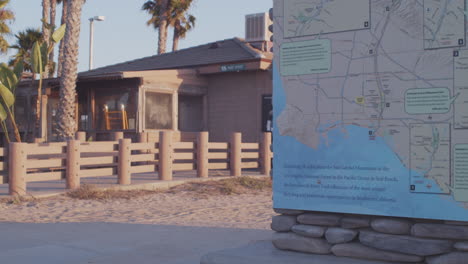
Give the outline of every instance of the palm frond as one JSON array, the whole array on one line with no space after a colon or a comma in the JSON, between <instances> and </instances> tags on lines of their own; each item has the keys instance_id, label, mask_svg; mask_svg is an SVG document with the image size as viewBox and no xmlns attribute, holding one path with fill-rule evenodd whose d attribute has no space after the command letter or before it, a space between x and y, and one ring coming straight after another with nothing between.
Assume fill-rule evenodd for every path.
<instances>
[{"instance_id":1,"label":"palm frond","mask_svg":"<svg viewBox=\"0 0 468 264\"><path fill-rule=\"evenodd\" d=\"M0 52L5 53L7 52L9 46L8 43L3 36L0 36Z\"/></svg>"},{"instance_id":2,"label":"palm frond","mask_svg":"<svg viewBox=\"0 0 468 264\"><path fill-rule=\"evenodd\" d=\"M6 7L10 1L11 0L0 0L0 53L6 53L9 47L9 45L4 36L10 34L11 30L7 23L10 21L13 21L15 17L13 12L10 10L6 9Z\"/></svg>"},{"instance_id":3,"label":"palm frond","mask_svg":"<svg viewBox=\"0 0 468 264\"><path fill-rule=\"evenodd\" d=\"M0 9L2 9L6 7L6 6L9 2L9 0L0 0Z\"/></svg>"}]
</instances>

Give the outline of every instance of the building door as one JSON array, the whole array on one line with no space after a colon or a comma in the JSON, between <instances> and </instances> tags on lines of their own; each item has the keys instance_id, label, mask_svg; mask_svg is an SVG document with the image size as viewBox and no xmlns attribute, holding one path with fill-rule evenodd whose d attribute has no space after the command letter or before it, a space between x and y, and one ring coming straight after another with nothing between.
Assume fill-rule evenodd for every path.
<instances>
[{"instance_id":1,"label":"building door","mask_svg":"<svg viewBox=\"0 0 468 264\"><path fill-rule=\"evenodd\" d=\"M179 115L178 126L180 131L187 132L198 132L203 130L203 96L195 96L179 95L178 111Z\"/></svg>"},{"instance_id":2,"label":"building door","mask_svg":"<svg viewBox=\"0 0 468 264\"><path fill-rule=\"evenodd\" d=\"M270 95L264 95L262 98L262 122L261 126L263 132L272 132L273 128L273 115L272 96Z\"/></svg>"}]
</instances>

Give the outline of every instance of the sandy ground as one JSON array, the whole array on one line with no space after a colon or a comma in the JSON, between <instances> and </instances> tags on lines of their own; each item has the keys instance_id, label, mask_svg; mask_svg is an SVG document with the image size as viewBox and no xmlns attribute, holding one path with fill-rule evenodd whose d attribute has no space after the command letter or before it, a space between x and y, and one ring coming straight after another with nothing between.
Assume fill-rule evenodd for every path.
<instances>
[{"instance_id":1,"label":"sandy ground","mask_svg":"<svg viewBox=\"0 0 468 264\"><path fill-rule=\"evenodd\" d=\"M271 217L275 214L272 210L271 192L263 191L253 194L225 195L215 195L204 197L191 193L154 193L147 195L133 198L129 200L124 199L106 200L80 200L70 198L64 195L56 197L31 201L15 204L0 203L0 222L37 223L61 223L96 222L169 225L234 228L261 229L270 229Z\"/></svg>"}]
</instances>

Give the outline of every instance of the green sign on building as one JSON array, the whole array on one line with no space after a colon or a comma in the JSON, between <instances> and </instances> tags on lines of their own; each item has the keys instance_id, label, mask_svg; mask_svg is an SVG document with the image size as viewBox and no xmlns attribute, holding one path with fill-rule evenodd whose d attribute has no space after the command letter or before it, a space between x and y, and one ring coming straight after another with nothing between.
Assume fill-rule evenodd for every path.
<instances>
[{"instance_id":1,"label":"green sign on building","mask_svg":"<svg viewBox=\"0 0 468 264\"><path fill-rule=\"evenodd\" d=\"M233 64L231 65L222 65L220 68L221 72L232 72L245 71L246 69L246 65L244 64Z\"/></svg>"}]
</instances>

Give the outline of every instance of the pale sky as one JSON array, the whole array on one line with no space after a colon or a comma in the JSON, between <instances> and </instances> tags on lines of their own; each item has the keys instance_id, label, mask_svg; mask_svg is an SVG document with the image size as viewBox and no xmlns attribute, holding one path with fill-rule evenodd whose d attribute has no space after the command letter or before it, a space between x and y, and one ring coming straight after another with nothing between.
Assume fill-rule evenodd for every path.
<instances>
[{"instance_id":1,"label":"pale sky","mask_svg":"<svg viewBox=\"0 0 468 264\"><path fill-rule=\"evenodd\" d=\"M94 68L143 57L154 55L157 49L157 32L152 28L145 25L149 17L145 12L141 11L141 7L145 0L88 0L83 9L80 39L79 70L83 71L88 69L89 44L89 18L98 15L106 16L106 20L102 22L95 22L94 33ZM213 41L236 37L244 37L244 23L245 15L254 13L267 12L272 6L272 0L194 0L194 5L190 11L197 19L195 29L187 34L187 38L179 42L180 49L203 44ZM14 11L16 19L12 25L13 33L32 27L39 28L42 13L41 0L11 0L8 8ZM170 34L167 46L169 52L172 47L172 37ZM61 7L59 7L57 18L57 25L60 21L61 13ZM0 62L8 61L8 56L0 56ZM9 37L10 43L14 42L14 36Z\"/></svg>"}]
</instances>

